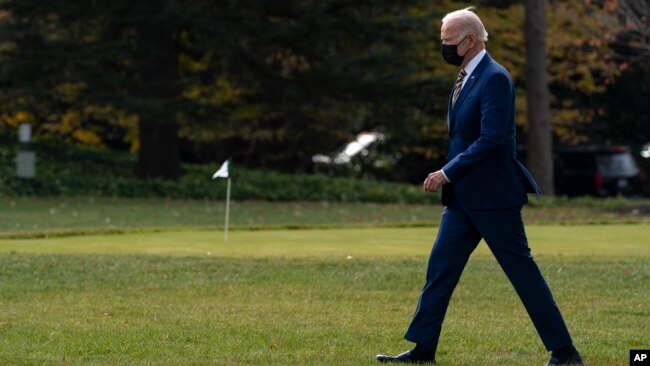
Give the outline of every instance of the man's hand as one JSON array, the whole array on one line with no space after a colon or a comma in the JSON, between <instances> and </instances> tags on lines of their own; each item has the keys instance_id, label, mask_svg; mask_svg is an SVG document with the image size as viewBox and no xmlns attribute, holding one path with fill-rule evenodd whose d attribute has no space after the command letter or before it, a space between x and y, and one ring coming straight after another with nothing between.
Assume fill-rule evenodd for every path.
<instances>
[{"instance_id":1,"label":"man's hand","mask_svg":"<svg viewBox=\"0 0 650 366\"><path fill-rule=\"evenodd\" d=\"M426 192L437 192L443 185L447 183L447 182L441 170L437 171L429 174L423 183L423 187Z\"/></svg>"}]
</instances>

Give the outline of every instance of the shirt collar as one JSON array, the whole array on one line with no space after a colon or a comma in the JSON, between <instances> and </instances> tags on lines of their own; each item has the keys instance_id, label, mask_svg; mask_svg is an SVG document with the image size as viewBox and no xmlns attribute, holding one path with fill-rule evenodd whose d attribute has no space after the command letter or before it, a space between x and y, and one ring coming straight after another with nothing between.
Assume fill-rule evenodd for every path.
<instances>
[{"instance_id":1,"label":"shirt collar","mask_svg":"<svg viewBox=\"0 0 650 366\"><path fill-rule=\"evenodd\" d=\"M479 53L474 56L468 63L464 69L467 75L467 76L471 75L478 65L483 58L486 53L486 49L482 49Z\"/></svg>"}]
</instances>

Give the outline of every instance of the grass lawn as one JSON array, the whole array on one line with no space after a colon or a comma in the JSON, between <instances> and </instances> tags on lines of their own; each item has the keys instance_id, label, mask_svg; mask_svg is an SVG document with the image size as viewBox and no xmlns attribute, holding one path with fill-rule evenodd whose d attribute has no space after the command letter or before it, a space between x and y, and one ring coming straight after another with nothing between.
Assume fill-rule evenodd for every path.
<instances>
[{"instance_id":1,"label":"grass lawn","mask_svg":"<svg viewBox=\"0 0 650 366\"><path fill-rule=\"evenodd\" d=\"M0 202L0 238L132 231L137 230L192 228L219 228L223 226L225 204L221 201L196 200L136 199L94 197L1 197ZM439 224L441 209L440 205L356 203L243 201L231 203L231 226L235 229L246 229L316 227L432 226ZM632 223L650 223L650 200L627 200L614 198L601 200L591 199L577 199L557 202L547 199L538 199L524 209L524 220L530 224L564 225L569 224Z\"/></svg>"},{"instance_id":2,"label":"grass lawn","mask_svg":"<svg viewBox=\"0 0 650 366\"><path fill-rule=\"evenodd\" d=\"M224 243L220 232L195 230L23 239L0 239L0 364L15 365L89 364L94 365L375 365L374 355L379 352L400 353L410 346L401 337L413 313L424 278L426 260L436 228L360 228L231 232L230 242ZM531 225L528 230L531 247L565 317L575 341L589 365L628 365L629 349L650 349L650 225L562 225ZM438 354L438 365L543 365L548 357L512 287L483 243L470 260L448 311Z\"/></svg>"},{"instance_id":3,"label":"grass lawn","mask_svg":"<svg viewBox=\"0 0 650 366\"><path fill-rule=\"evenodd\" d=\"M225 202L204 200L126 199L121 198L63 197L36 198L32 197L13 197L0 200L0 232L47 232L120 230L156 228L181 228L185 227L220 228L224 225ZM267 228L360 225L405 224L430 224L440 219L439 207L430 205L355 203L300 202L232 201L231 206L231 228Z\"/></svg>"}]
</instances>

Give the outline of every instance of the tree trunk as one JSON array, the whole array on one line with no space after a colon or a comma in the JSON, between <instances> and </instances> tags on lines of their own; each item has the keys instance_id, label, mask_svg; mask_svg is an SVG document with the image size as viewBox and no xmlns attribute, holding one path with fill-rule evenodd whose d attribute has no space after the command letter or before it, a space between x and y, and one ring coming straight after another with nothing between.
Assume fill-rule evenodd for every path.
<instances>
[{"instance_id":1,"label":"tree trunk","mask_svg":"<svg viewBox=\"0 0 650 366\"><path fill-rule=\"evenodd\" d=\"M178 95L177 86L177 56L175 50L174 31L169 18L165 16L164 12L166 0L154 0L148 2L152 16L147 21L143 21L138 28L137 42L140 82L136 92L138 100L139 130L139 143L138 160L134 171L137 177L144 179L151 178L176 179L182 174L179 156L176 114L173 104Z\"/></svg>"},{"instance_id":2,"label":"tree trunk","mask_svg":"<svg viewBox=\"0 0 650 366\"><path fill-rule=\"evenodd\" d=\"M139 178L146 179L150 178L177 179L183 172L180 166L178 147L178 127L176 123L172 123L140 117L139 124L139 137L140 147L138 151L138 159L135 168L135 173Z\"/></svg>"},{"instance_id":3,"label":"tree trunk","mask_svg":"<svg viewBox=\"0 0 650 366\"><path fill-rule=\"evenodd\" d=\"M545 195L553 196L555 192L553 182L552 135L550 123L550 108L546 61L545 34L545 0L525 0L525 32L526 54L526 83L528 108L527 113L529 125L527 163L529 170Z\"/></svg>"}]
</instances>

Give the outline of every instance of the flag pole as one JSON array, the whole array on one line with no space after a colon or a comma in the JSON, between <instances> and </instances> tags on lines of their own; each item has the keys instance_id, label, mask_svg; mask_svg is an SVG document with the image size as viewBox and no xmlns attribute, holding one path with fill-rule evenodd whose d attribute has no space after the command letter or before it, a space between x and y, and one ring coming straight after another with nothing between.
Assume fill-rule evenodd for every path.
<instances>
[{"instance_id":1,"label":"flag pole","mask_svg":"<svg viewBox=\"0 0 650 366\"><path fill-rule=\"evenodd\" d=\"M224 241L228 242L228 236L229 216L230 197L231 187L231 179L232 178L228 177L227 182L227 190L226 207L225 222L224 237Z\"/></svg>"},{"instance_id":2,"label":"flag pole","mask_svg":"<svg viewBox=\"0 0 650 366\"><path fill-rule=\"evenodd\" d=\"M221 166L217 171L213 174L212 179L223 178L227 178L227 186L226 209L225 215L224 238L227 243L228 237L229 215L230 198L231 190L231 184L230 163L230 159L227 159Z\"/></svg>"}]
</instances>

